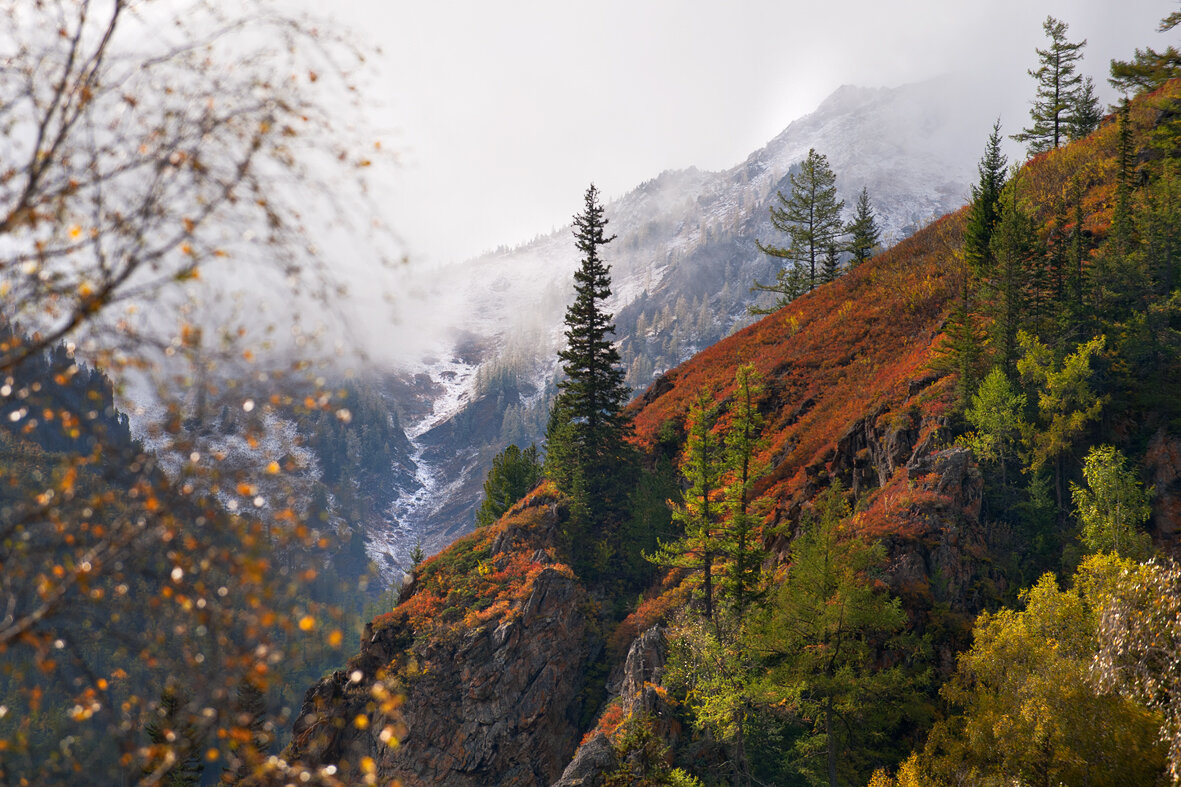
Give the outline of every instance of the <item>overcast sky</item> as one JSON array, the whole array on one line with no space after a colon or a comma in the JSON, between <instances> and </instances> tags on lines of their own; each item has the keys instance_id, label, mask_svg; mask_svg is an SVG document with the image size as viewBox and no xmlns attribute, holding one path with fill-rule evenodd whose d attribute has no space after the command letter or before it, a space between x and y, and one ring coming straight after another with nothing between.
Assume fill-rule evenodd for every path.
<instances>
[{"instance_id":1,"label":"overcast sky","mask_svg":"<svg viewBox=\"0 0 1181 787\"><path fill-rule=\"evenodd\" d=\"M404 240L410 260L424 264L465 258L501 244L514 245L566 223L580 205L583 190L592 179L610 199L666 169L693 166L716 170L738 163L842 84L893 86L960 69L981 70L1012 87L1010 106L997 108L1009 133L1024 124L1035 84L1025 71L1036 66L1035 47L1046 44L1041 24L1048 13L1068 22L1070 40L1088 39L1082 71L1093 76L1103 100L1115 98L1105 81L1109 59L1129 57L1136 46L1162 47L1181 36L1154 32L1160 19L1178 7L1176 0L1062 0L1058 2L927 0L849 0L805 2L758 0L598 0L591 2L336 0L331 13L382 48L370 85L372 120L402 161L382 198L389 221Z\"/></svg>"}]
</instances>

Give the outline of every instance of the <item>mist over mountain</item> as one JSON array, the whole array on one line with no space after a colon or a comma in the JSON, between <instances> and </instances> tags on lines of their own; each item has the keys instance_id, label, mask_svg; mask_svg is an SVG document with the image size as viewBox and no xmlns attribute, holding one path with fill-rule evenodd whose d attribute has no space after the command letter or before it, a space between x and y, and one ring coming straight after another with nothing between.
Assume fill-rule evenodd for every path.
<instances>
[{"instance_id":1,"label":"mist over mountain","mask_svg":"<svg viewBox=\"0 0 1181 787\"><path fill-rule=\"evenodd\" d=\"M829 158L848 217L857 194L867 188L887 246L964 202L1000 99L990 100L985 87L962 77L945 77L894 88L844 86L737 166L717 173L691 169L666 171L605 205L610 231L618 236L606 249L612 270L616 333L629 384L638 392L658 375L749 322L747 307L759 302L749 290L753 282L773 280L778 262L759 251L754 239L780 243L767 210L811 147ZM395 371L397 393L386 383L386 394L401 415L413 447L414 482L397 488L385 521L369 524L370 554L386 568L405 567L416 542L433 551L471 528L481 484L492 456L507 445L541 442L562 337L562 319L579 257L567 226L528 242L438 269L409 271L395 307L401 323L383 342Z\"/></svg>"}]
</instances>

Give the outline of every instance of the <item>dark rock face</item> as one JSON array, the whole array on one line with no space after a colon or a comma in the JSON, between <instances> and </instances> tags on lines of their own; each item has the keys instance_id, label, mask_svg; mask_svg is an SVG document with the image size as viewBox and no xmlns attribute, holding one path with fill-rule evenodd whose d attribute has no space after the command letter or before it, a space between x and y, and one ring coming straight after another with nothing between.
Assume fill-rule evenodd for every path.
<instances>
[{"instance_id":1,"label":"dark rock face","mask_svg":"<svg viewBox=\"0 0 1181 787\"><path fill-rule=\"evenodd\" d=\"M1173 538L1181 529L1181 439L1168 435L1161 430L1149 444L1145 459L1151 483L1155 490L1153 498L1153 515L1152 524L1158 536Z\"/></svg>"},{"instance_id":2,"label":"dark rock face","mask_svg":"<svg viewBox=\"0 0 1181 787\"><path fill-rule=\"evenodd\" d=\"M679 736L679 730L667 701L658 687L662 684L666 659L666 646L663 629L655 625L635 639L629 648L625 661L612 677L609 689L618 699L623 709L623 717L647 718L654 733L668 745L675 746ZM559 780L552 787L596 787L604 783L604 777L619 766L619 759L608 736L597 730L580 746Z\"/></svg>"},{"instance_id":3,"label":"dark rock face","mask_svg":"<svg viewBox=\"0 0 1181 787\"><path fill-rule=\"evenodd\" d=\"M916 537L901 548L892 549L891 578L895 588L902 589L921 584L930 587L931 600L966 615L975 615L986 601L981 595L981 573L986 567L980 560L989 552L984 531L979 521L983 492L982 476L968 449L957 446L917 458L906 470L922 502L909 513L923 527Z\"/></svg>"},{"instance_id":4,"label":"dark rock face","mask_svg":"<svg viewBox=\"0 0 1181 787\"><path fill-rule=\"evenodd\" d=\"M429 635L416 637L405 611L383 617L379 627L367 626L361 651L347 667L318 682L308 693L296 723L289 758L310 766L336 765L342 774L354 773L368 757L380 784L473 786L548 785L559 777L579 742L583 675L593 650L587 594L566 568L554 565L545 543L554 528L543 526L499 534L489 562L494 567L508 559L507 548L529 556L533 567L519 597L505 613L472 625L439 628ZM556 519L557 511L550 507L544 517Z\"/></svg>"},{"instance_id":5,"label":"dark rock face","mask_svg":"<svg viewBox=\"0 0 1181 787\"><path fill-rule=\"evenodd\" d=\"M584 743L580 746L559 780L553 783L552 787L600 787L604 782L605 776L615 770L619 764L619 760L607 735L601 732L596 732Z\"/></svg>"},{"instance_id":6,"label":"dark rock face","mask_svg":"<svg viewBox=\"0 0 1181 787\"><path fill-rule=\"evenodd\" d=\"M494 785L547 785L559 774L577 744L580 732L570 720L577 719L582 669L588 655L586 621L581 611L585 596L575 581L548 567L539 574L517 620L506 620L464 633L456 642L432 640L416 651L423 669L411 679L403 716L407 730L399 748L387 751L379 761L379 774L382 780L399 779L405 784Z\"/></svg>"}]
</instances>

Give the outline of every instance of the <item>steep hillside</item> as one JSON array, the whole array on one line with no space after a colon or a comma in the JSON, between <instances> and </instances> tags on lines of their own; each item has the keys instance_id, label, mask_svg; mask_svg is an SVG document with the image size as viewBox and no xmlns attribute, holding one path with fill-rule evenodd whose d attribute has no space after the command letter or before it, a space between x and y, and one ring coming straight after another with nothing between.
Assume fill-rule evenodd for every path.
<instances>
[{"instance_id":1,"label":"steep hillside","mask_svg":"<svg viewBox=\"0 0 1181 787\"><path fill-rule=\"evenodd\" d=\"M868 187L886 244L894 242L964 201L981 138L994 119L993 110L960 79L943 78L896 88L842 87L810 114L798 120L739 165L717 173L694 169L665 172L605 206L616 241L606 249L613 276L612 308L629 385L639 393L659 374L750 322L751 283L774 279L776 263L757 249L756 240L774 241L768 210L778 191L790 191L789 178L812 147L828 156L849 211L861 187ZM418 538L435 550L470 527L481 484L493 455L509 443L525 444L542 440L565 307L578 254L566 227L531 242L434 272L415 297L432 305L434 317L451 314L457 337L444 339L407 373L431 380L438 391L431 415L405 420L415 437L426 488L407 489L395 505L386 528L371 533L371 554L387 567L402 566Z\"/></svg>"},{"instance_id":2,"label":"steep hillside","mask_svg":"<svg viewBox=\"0 0 1181 787\"><path fill-rule=\"evenodd\" d=\"M556 780L593 717L609 666L618 667L611 686L625 683L621 660L631 643L685 597L679 589L654 599L617 627L564 567L553 564L563 505L553 491L541 491L493 526L463 538L420 567L396 610L374 621L357 659L309 692L291 754L307 763L357 767L362 757L375 757L379 778L401 778L405 784L548 784ZM966 615L980 605L974 589L981 578L968 550L986 548L972 515L979 501L979 476L958 449L941 452L949 383L925 369L955 286L945 267L963 221L959 215L941 220L850 275L712 347L656 381L634 405L638 442L651 450L661 430L679 430L690 395L703 386L724 400L738 364L751 362L765 374L774 472L768 482L778 501L772 522L787 524L828 475L843 476L861 493L901 477L903 497L880 491L868 513L880 529L927 551L905 549L916 597L929 593L927 578L936 569L956 577L938 597ZM405 695L401 714L374 715L365 728L333 726L331 719L361 715L376 690ZM380 736L387 726L403 743L392 750ZM908 465L924 486L908 489ZM902 520L922 521L904 529Z\"/></svg>"},{"instance_id":3,"label":"steep hillside","mask_svg":"<svg viewBox=\"0 0 1181 787\"><path fill-rule=\"evenodd\" d=\"M633 767L658 767L668 754L718 775L731 749L686 734L683 715L662 682L665 649L660 627L686 606L694 581L683 571L672 571L621 621L611 615L606 583L580 583L555 549L565 504L552 488L542 487L495 525L466 537L418 569L396 610L374 621L354 662L310 691L298 724L294 756L314 765L331 762L345 768L370 763L381 777L398 777L408 784L601 784L612 773L625 780ZM765 447L762 456L772 468L757 490L773 501L762 527L772 585L783 582L795 539L821 491L842 488L855 506L841 537L882 544L886 562L874 592L900 597L910 633L925 635L934 676L949 675L977 612L1010 596L1026 577L1012 566L1032 549L1032 535L983 510L988 485L971 451L957 444L955 375L947 371L947 319L963 286L966 209L946 216L834 282L711 347L659 377L631 407L638 444L652 461L683 443L690 401L703 390L725 405L739 365L751 364L764 380ZM1051 255L1067 200L1084 219L1069 227L1097 293L1110 286L1099 274L1117 200L1117 127L1112 119L1080 142L1029 161L1016 180L1036 241ZM1087 440L1149 443L1147 474L1163 478L1152 528L1162 544L1176 532L1176 474L1167 475L1179 441L1169 435L1172 404L1128 387L1120 349L1107 360L1112 414L1093 426ZM1168 111L1143 99L1132 112L1132 135L1145 163L1161 157L1146 143ZM921 746L933 708L894 721L888 735L894 746ZM379 717L366 710L366 698L385 692L405 697L399 713ZM1059 339L1066 354L1082 334L1076 327ZM1056 531L1068 557L1073 531ZM1176 360L1150 367L1168 379ZM1069 525L1069 513L1060 509L1057 528ZM460 739L465 756L445 748ZM572 756L560 781L554 769Z\"/></svg>"}]
</instances>

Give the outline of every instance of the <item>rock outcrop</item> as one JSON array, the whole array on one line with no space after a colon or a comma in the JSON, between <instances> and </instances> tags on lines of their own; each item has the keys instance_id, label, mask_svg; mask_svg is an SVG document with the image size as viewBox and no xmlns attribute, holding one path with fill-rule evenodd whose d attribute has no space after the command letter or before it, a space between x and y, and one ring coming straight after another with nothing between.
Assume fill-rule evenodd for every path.
<instances>
[{"instance_id":1,"label":"rock outcrop","mask_svg":"<svg viewBox=\"0 0 1181 787\"><path fill-rule=\"evenodd\" d=\"M618 719L643 718L649 729L670 746L675 746L679 735L679 728L662 687L665 661L665 642L663 629L655 625L644 632L632 642L624 662L612 677L609 687L612 696L607 708L617 708L615 715ZM587 735L554 787L598 787L604 783L605 777L619 767L620 759L612 740L613 728L603 729L602 718L598 727Z\"/></svg>"},{"instance_id":2,"label":"rock outcrop","mask_svg":"<svg viewBox=\"0 0 1181 787\"><path fill-rule=\"evenodd\" d=\"M1169 435L1162 431L1155 435L1149 444L1145 459L1145 464L1148 470L1151 484L1155 491L1153 499L1153 526L1158 536L1173 540L1181 529L1181 439Z\"/></svg>"},{"instance_id":3,"label":"rock outcrop","mask_svg":"<svg viewBox=\"0 0 1181 787\"><path fill-rule=\"evenodd\" d=\"M424 617L414 605L415 596L441 592L440 584L456 579L428 571L419 575L416 592L399 607L368 626L359 656L308 691L288 756L312 767L331 763L344 772L374 768L379 783L468 787L548 785L558 778L579 742L584 667L597 650L588 617L589 597L567 568L553 561L552 552L560 511L552 498L539 496L463 545L477 561L477 573L487 577L499 600L486 610L445 605ZM457 583L443 589L446 599L463 595Z\"/></svg>"}]
</instances>

